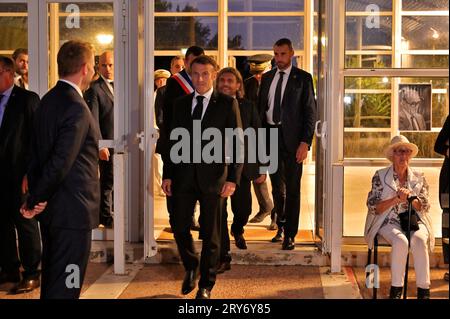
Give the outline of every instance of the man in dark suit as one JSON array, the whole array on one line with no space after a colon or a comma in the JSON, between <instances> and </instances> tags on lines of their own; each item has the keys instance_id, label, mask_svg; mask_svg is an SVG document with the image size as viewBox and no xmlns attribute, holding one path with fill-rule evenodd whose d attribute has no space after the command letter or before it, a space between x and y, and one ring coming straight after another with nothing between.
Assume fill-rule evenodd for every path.
<instances>
[{"instance_id":1,"label":"man in dark suit","mask_svg":"<svg viewBox=\"0 0 450 319\"><path fill-rule=\"evenodd\" d=\"M260 175L259 170L259 164L257 160L257 140L246 139L245 144L245 157L239 186L231 197L231 204L233 215L233 222L231 226L231 232L235 239L235 244L238 249L247 249L246 241L243 235L245 226L251 213L252 205L251 183L253 182L258 185L266 181L266 174ZM257 137L257 131L261 126L260 119L255 105L251 102L243 98L244 94L244 85L242 77L237 69L229 67L219 71L217 78L217 90L221 93L234 97L238 100L243 129L245 130L249 129L255 132L255 137ZM231 269L230 240L228 232L227 218L226 199L222 215L221 246L220 262L217 273L222 273L227 270ZM254 155L255 161L248 161Z\"/></svg>"},{"instance_id":2,"label":"man in dark suit","mask_svg":"<svg viewBox=\"0 0 450 319\"><path fill-rule=\"evenodd\" d=\"M24 48L18 48L13 52L12 56L13 62L14 60L15 70L14 79L15 85L25 89L28 89L28 50Z\"/></svg>"},{"instance_id":3,"label":"man in dark suit","mask_svg":"<svg viewBox=\"0 0 450 319\"><path fill-rule=\"evenodd\" d=\"M162 125L160 128L160 137L158 140L156 148L156 152L160 154L164 162L168 162L168 153L169 137L168 132L173 116L173 112L177 111L173 106L176 99L182 96L185 96L193 93L194 89L191 77L191 71L190 64L195 58L204 54L203 48L196 46L190 46L186 52L184 62L185 68L178 73L174 74L167 80L164 95L163 112L162 113L163 118ZM170 217L172 207L172 198L166 196L167 209ZM199 230L199 226L193 213L193 216L191 226L193 230Z\"/></svg>"},{"instance_id":4,"label":"man in dark suit","mask_svg":"<svg viewBox=\"0 0 450 319\"><path fill-rule=\"evenodd\" d=\"M195 92L175 100L170 132L176 138L176 134L181 131L189 133L189 138L179 141L171 140L169 151L169 160L164 161L163 178L163 189L167 196L173 198L173 210L170 215L170 222L182 261L186 271L182 287L182 293L187 294L195 288L195 283L199 261L190 231L190 227L195 203L200 201L200 232L202 240L202 249L200 263L200 273L199 288L196 298L201 299L209 299L211 291L215 283L217 266L219 260L220 244L221 211L224 198L232 195L240 176L240 165L230 158L229 163L225 160L229 154L225 149L225 145L232 145L232 141L225 144L225 129L231 129L242 128L237 101L231 97L214 91L213 84L216 77L217 64L213 59L207 56L201 56L192 61L191 67L192 81L195 88ZM219 155L214 148L213 154L219 157L218 161L214 160L210 162L201 154L204 146L210 143L221 144ZM213 140L214 136L205 139L195 138L197 134L203 135L206 130L218 132L221 141ZM181 149L181 156L188 157L180 162L177 157L179 153L175 144L184 144L188 149Z\"/></svg>"},{"instance_id":5,"label":"man in dark suit","mask_svg":"<svg viewBox=\"0 0 450 319\"><path fill-rule=\"evenodd\" d=\"M89 107L96 122L99 126L101 135L99 139L110 140L114 139L114 70L114 56L112 51L106 51L100 55L98 69L100 77L91 84L89 89L84 94L85 100ZM100 225L107 227L112 227L113 222L112 211L112 197L114 176L113 171L113 150L104 147L99 149L99 160L101 193L100 212Z\"/></svg>"},{"instance_id":6,"label":"man in dark suit","mask_svg":"<svg viewBox=\"0 0 450 319\"><path fill-rule=\"evenodd\" d=\"M12 289L13 294L32 291L40 285L38 268L41 257L40 233L36 219L27 219L22 216L19 211L22 204L23 195L27 192L26 172L30 161L30 144L34 113L39 103L38 95L14 85L14 65L12 60L0 55L0 200L2 207L0 211L0 284L7 282L20 282L20 265L24 269L22 281ZM16 231L17 229L20 258L19 259L16 241Z\"/></svg>"},{"instance_id":7,"label":"man in dark suit","mask_svg":"<svg viewBox=\"0 0 450 319\"><path fill-rule=\"evenodd\" d=\"M272 190L277 218L278 230L277 235L272 239L273 243L281 240L284 231L283 250L290 250L295 248L294 239L298 231L300 204L300 191L302 171L302 163L306 158L313 138L316 108L312 78L310 74L293 66L291 61L294 55L291 40L284 38L277 41L273 47L275 60L278 67L263 75L258 102L258 107L264 126L269 129L274 128L278 131L278 140L274 140L269 134L269 143L278 143L278 168L276 172L270 175L272 184Z\"/></svg>"},{"instance_id":8,"label":"man in dark suit","mask_svg":"<svg viewBox=\"0 0 450 319\"><path fill-rule=\"evenodd\" d=\"M43 245L41 298L46 299L50 298L73 299L79 298L89 258L92 229L98 226L98 214L100 198L100 189L98 173L98 140L100 133L93 117L83 98L82 91L88 87L94 73L94 57L92 45L77 41L68 41L62 45L57 55L58 71L60 80L43 98L37 111L32 142L32 159L28 174L29 184L29 197L20 212L29 219L38 213L30 208L41 202L48 202L46 209L39 216Z\"/></svg>"}]
</instances>

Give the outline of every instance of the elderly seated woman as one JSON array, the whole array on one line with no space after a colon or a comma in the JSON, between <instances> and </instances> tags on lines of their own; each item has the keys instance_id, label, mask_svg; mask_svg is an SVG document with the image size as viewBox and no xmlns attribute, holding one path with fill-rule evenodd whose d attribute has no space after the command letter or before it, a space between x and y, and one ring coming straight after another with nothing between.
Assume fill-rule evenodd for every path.
<instances>
[{"instance_id":1,"label":"elderly seated woman","mask_svg":"<svg viewBox=\"0 0 450 319\"><path fill-rule=\"evenodd\" d=\"M413 256L416 276L417 294L417 299L430 299L430 274L429 253L434 249L434 238L429 214L428 185L423 174L409 167L410 159L417 155L418 149L416 145L409 142L407 138L401 135L393 137L390 144L385 151L385 155L392 165L377 171L372 180L372 188L368 195L367 203L368 211L365 228L365 239L369 247L373 248L375 236L380 235L392 246L391 257L391 281L390 298L400 299L404 282L404 276L408 250L408 241L404 231L402 231L399 214L408 209L408 197L417 195L417 199L411 201L418 218L419 230L410 233L410 245Z\"/></svg>"}]
</instances>

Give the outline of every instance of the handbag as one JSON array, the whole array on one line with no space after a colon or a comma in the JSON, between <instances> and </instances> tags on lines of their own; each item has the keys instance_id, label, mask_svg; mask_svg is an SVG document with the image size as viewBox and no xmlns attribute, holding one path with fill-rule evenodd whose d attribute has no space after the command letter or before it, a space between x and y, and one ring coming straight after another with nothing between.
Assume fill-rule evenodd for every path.
<instances>
[{"instance_id":1,"label":"handbag","mask_svg":"<svg viewBox=\"0 0 450 319\"><path fill-rule=\"evenodd\" d=\"M413 209L411 209L411 217L409 221L409 230L411 231L415 231L419 230L418 219L417 212ZM400 221L401 227L404 232L408 232L408 218L409 212L408 210L398 214Z\"/></svg>"}]
</instances>

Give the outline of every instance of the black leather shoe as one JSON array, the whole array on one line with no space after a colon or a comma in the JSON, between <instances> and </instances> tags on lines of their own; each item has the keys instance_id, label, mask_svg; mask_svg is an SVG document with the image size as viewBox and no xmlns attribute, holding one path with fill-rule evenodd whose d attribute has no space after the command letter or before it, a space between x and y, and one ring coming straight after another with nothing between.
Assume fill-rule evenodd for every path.
<instances>
[{"instance_id":1,"label":"black leather shoe","mask_svg":"<svg viewBox=\"0 0 450 319\"><path fill-rule=\"evenodd\" d=\"M390 291L389 299L401 299L403 288L404 287L399 287L391 286Z\"/></svg>"},{"instance_id":2,"label":"black leather shoe","mask_svg":"<svg viewBox=\"0 0 450 319\"><path fill-rule=\"evenodd\" d=\"M196 299L210 299L211 291L209 289L205 288L199 288L199 289L196 295Z\"/></svg>"},{"instance_id":3,"label":"black leather shoe","mask_svg":"<svg viewBox=\"0 0 450 319\"><path fill-rule=\"evenodd\" d=\"M182 285L182 294L185 295L190 293L194 289L196 285L197 271L195 270L188 270L190 271L186 271L184 279Z\"/></svg>"},{"instance_id":4,"label":"black leather shoe","mask_svg":"<svg viewBox=\"0 0 450 319\"><path fill-rule=\"evenodd\" d=\"M40 282L39 278L34 278L36 279L24 279L18 283L18 285L14 287L11 291L12 294L17 294L30 292L39 287L40 287Z\"/></svg>"},{"instance_id":5,"label":"black leather shoe","mask_svg":"<svg viewBox=\"0 0 450 319\"><path fill-rule=\"evenodd\" d=\"M445 281L449 281L449 272L446 272L444 275L444 279Z\"/></svg>"},{"instance_id":6,"label":"black leather shoe","mask_svg":"<svg viewBox=\"0 0 450 319\"><path fill-rule=\"evenodd\" d=\"M430 299L430 289L427 289L417 288L417 299Z\"/></svg>"},{"instance_id":7,"label":"black leather shoe","mask_svg":"<svg viewBox=\"0 0 450 319\"><path fill-rule=\"evenodd\" d=\"M263 212L259 211L249 222L250 223L259 223L263 221L267 216L271 214L271 212Z\"/></svg>"},{"instance_id":8,"label":"black leather shoe","mask_svg":"<svg viewBox=\"0 0 450 319\"><path fill-rule=\"evenodd\" d=\"M235 239L235 243L236 247L243 250L247 249L246 241L242 234L236 234L238 235L233 235Z\"/></svg>"},{"instance_id":9,"label":"black leather shoe","mask_svg":"<svg viewBox=\"0 0 450 319\"><path fill-rule=\"evenodd\" d=\"M20 282L20 273L19 271L8 273L3 271L1 272L0 273L0 284L2 284L10 282L12 283L16 283Z\"/></svg>"},{"instance_id":10,"label":"black leather shoe","mask_svg":"<svg viewBox=\"0 0 450 319\"><path fill-rule=\"evenodd\" d=\"M295 244L294 239L289 237L285 237L285 238L282 245L282 250L293 250L295 248Z\"/></svg>"},{"instance_id":11,"label":"black leather shoe","mask_svg":"<svg viewBox=\"0 0 450 319\"><path fill-rule=\"evenodd\" d=\"M218 273L216 274L220 274L225 272L226 271L230 270L231 268L230 262L221 262L218 267L216 272Z\"/></svg>"},{"instance_id":12,"label":"black leather shoe","mask_svg":"<svg viewBox=\"0 0 450 319\"><path fill-rule=\"evenodd\" d=\"M270 240L273 242L280 242L282 241L282 237L283 231L282 229L278 229L277 234Z\"/></svg>"}]
</instances>

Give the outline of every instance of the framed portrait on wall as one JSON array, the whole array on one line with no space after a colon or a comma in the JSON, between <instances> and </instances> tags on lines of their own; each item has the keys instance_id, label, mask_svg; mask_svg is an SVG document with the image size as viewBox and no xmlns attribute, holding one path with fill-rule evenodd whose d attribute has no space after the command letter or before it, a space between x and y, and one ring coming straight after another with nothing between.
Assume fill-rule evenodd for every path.
<instances>
[{"instance_id":1,"label":"framed portrait on wall","mask_svg":"<svg viewBox=\"0 0 450 319\"><path fill-rule=\"evenodd\" d=\"M432 89L431 84L399 84L399 112L398 116L399 122L399 131L431 131L431 114L432 100L431 102L432 95L431 93Z\"/></svg>"}]
</instances>

